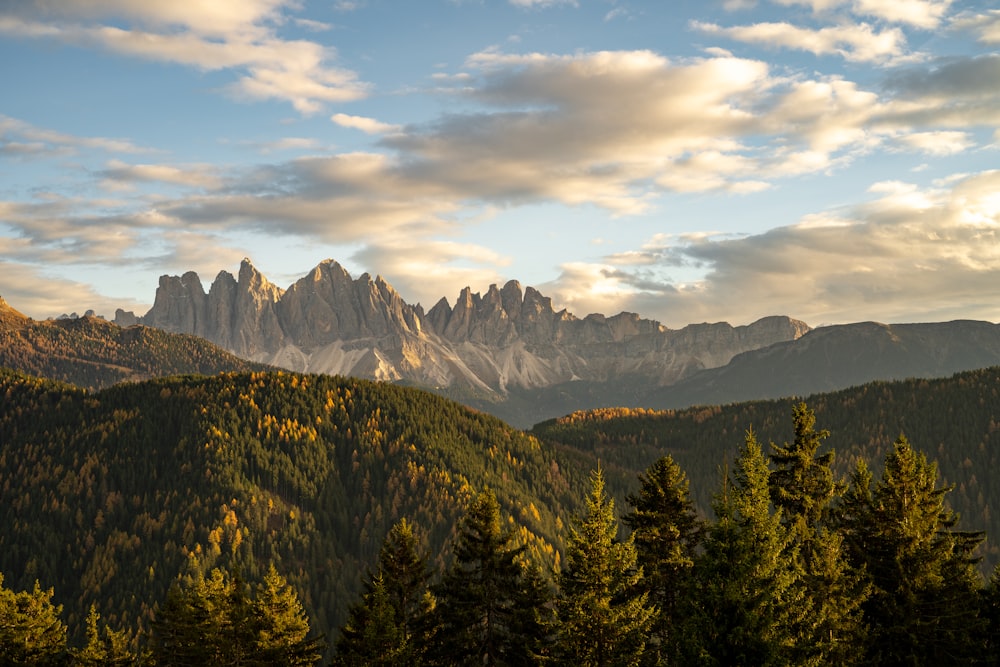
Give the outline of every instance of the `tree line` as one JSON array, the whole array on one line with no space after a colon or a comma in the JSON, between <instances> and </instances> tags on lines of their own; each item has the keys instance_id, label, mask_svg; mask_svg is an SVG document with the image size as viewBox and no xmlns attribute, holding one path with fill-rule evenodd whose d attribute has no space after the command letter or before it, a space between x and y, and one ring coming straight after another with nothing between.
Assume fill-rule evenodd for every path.
<instances>
[{"instance_id":1,"label":"tree line","mask_svg":"<svg viewBox=\"0 0 1000 667\"><path fill-rule=\"evenodd\" d=\"M388 533L343 626L333 639L333 665L856 665L995 664L1000 653L1000 576L985 582L977 569L983 532L958 530L935 465L900 435L885 457L878 477L861 458L846 479L836 478L833 453L823 446L829 431L815 429L815 414L801 402L792 409L793 441L763 447L751 428L732 463L724 465L709 517L700 516L691 500L687 476L669 455L656 460L638 479L638 489L627 497L628 510L618 518L601 469L594 470L582 510L569 518L561 568L545 569L531 554L489 487L472 496L454 530L451 563L436 566L420 535L429 529L401 519ZM51 591L0 591L0 650L36 650L48 639L53 650L47 659L89 664L116 664L112 660L165 664L317 664L324 640L312 633L293 588L272 569L253 587L236 571L216 567L205 573L195 557L158 607L148 636L128 644L125 631L100 628L92 610L84 648L69 650ZM104 663L84 662L103 651ZM18 664L8 653L0 661Z\"/></svg>"}]
</instances>

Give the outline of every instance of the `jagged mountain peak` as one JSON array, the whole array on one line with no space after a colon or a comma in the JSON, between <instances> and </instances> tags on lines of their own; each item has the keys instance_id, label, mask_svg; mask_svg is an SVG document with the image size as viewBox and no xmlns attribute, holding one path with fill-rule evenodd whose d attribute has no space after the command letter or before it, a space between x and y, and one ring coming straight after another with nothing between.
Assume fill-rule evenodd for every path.
<instances>
[{"instance_id":1,"label":"jagged mountain peak","mask_svg":"<svg viewBox=\"0 0 1000 667\"><path fill-rule=\"evenodd\" d=\"M801 335L801 329L788 318L776 318L765 325L732 328L727 324L697 326L674 332L635 313L593 314L580 319L566 309L554 310L551 299L532 287L511 279L501 286L492 283L483 294L466 285L452 305L443 297L425 314L421 307L408 304L382 275L365 273L355 278L334 259L325 259L285 290L273 284L246 258L239 267L238 278L221 271L206 294L196 273L161 277L153 308L139 322L171 331L198 334L246 358L298 370L406 381L502 397L513 387L543 387L576 380L603 382L630 375L657 386L668 384L699 369L721 365L738 353Z\"/></svg>"}]
</instances>

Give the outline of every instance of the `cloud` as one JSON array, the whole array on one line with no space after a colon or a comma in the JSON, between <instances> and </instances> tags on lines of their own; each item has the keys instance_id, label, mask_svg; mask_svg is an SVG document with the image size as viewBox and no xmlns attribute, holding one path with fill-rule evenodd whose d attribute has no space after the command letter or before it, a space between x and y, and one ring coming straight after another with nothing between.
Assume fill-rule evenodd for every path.
<instances>
[{"instance_id":1,"label":"cloud","mask_svg":"<svg viewBox=\"0 0 1000 667\"><path fill-rule=\"evenodd\" d=\"M935 131L933 132L918 132L904 135L901 140L902 145L929 155L941 156L957 154L974 147L975 143L969 133L958 131Z\"/></svg>"},{"instance_id":2,"label":"cloud","mask_svg":"<svg viewBox=\"0 0 1000 667\"><path fill-rule=\"evenodd\" d=\"M880 321L937 321L966 316L994 321L1000 319L1000 185L1000 170L948 178L947 186L924 188L900 182L876 183L871 190L876 198L857 206L806 216L797 224L743 237L704 236L699 238L659 237L636 253L611 257L601 264L567 265L559 279L546 287L556 302L573 304L576 312L591 312L607 302L660 319L674 327L723 313L731 323L746 323L766 314L787 314L815 324L873 319ZM669 277L681 267L703 267L703 278L683 282Z\"/></svg>"},{"instance_id":3,"label":"cloud","mask_svg":"<svg viewBox=\"0 0 1000 667\"><path fill-rule=\"evenodd\" d=\"M780 47L807 51L819 56L836 54L851 62L889 63L905 55L906 39L901 29L895 28L878 31L872 26L866 23L811 29L799 27L786 23L759 23L745 26L723 27L712 23L692 22L692 28L708 34L721 36L738 41L772 47Z\"/></svg>"},{"instance_id":4,"label":"cloud","mask_svg":"<svg viewBox=\"0 0 1000 667\"><path fill-rule=\"evenodd\" d=\"M859 14L874 16L887 22L900 23L923 29L934 29L939 25L954 0L853 0L853 11Z\"/></svg>"},{"instance_id":5,"label":"cloud","mask_svg":"<svg viewBox=\"0 0 1000 667\"><path fill-rule=\"evenodd\" d=\"M0 114L0 156L27 157L45 157L49 156L75 154L81 149L90 149L113 153L141 153L150 151L127 140L101 137L80 137L33 125L24 121Z\"/></svg>"},{"instance_id":6,"label":"cloud","mask_svg":"<svg viewBox=\"0 0 1000 667\"><path fill-rule=\"evenodd\" d=\"M444 241L420 241L404 238L386 238L367 245L351 257L361 265L375 267L410 303L420 303L428 311L442 296L453 302L462 286L485 286L491 284L501 284L506 281L499 269L509 264L511 259L478 244Z\"/></svg>"},{"instance_id":7,"label":"cloud","mask_svg":"<svg viewBox=\"0 0 1000 667\"><path fill-rule=\"evenodd\" d=\"M222 182L215 167L208 165L188 165L180 166L149 164L129 164L113 159L101 173L105 187L116 189L131 187L137 183L164 183L196 188L214 189L219 187Z\"/></svg>"},{"instance_id":8,"label":"cloud","mask_svg":"<svg viewBox=\"0 0 1000 667\"><path fill-rule=\"evenodd\" d=\"M250 142L249 145L255 146L261 153L266 154L277 152L296 150L314 150L321 149L322 145L320 141L314 138L308 137L285 137L274 141L264 142Z\"/></svg>"},{"instance_id":9,"label":"cloud","mask_svg":"<svg viewBox=\"0 0 1000 667\"><path fill-rule=\"evenodd\" d=\"M93 48L100 48L124 55L194 67L205 71L234 70L238 78L226 88L235 97L252 101L274 99L290 102L300 113L309 114L319 111L325 103L355 100L367 95L368 86L358 80L354 72L330 65L336 58L335 50L312 41L283 39L277 35L277 26L286 19L282 8L293 3L276 0L206 2L196 10L183 3L156 1L138 3L115 0L92 2L73 0L65 3L44 2L21 6L6 6L0 13L0 33L22 38L48 39ZM99 23L103 20L129 23L128 27Z\"/></svg>"},{"instance_id":10,"label":"cloud","mask_svg":"<svg viewBox=\"0 0 1000 667\"><path fill-rule=\"evenodd\" d=\"M820 14L827 13L842 7L849 7L850 11L859 16L871 16L885 22L905 24L916 28L929 29L937 28L947 13L954 0L773 0L778 4L786 6L805 6L811 8L814 13Z\"/></svg>"},{"instance_id":11,"label":"cloud","mask_svg":"<svg viewBox=\"0 0 1000 667\"><path fill-rule=\"evenodd\" d=\"M67 314L66 304L78 304L73 309L80 314L92 309L97 313L112 318L117 307L140 310L144 305L125 297L100 294L93 286L86 283L54 276L41 267L10 260L6 258L0 258L0 273L19 276L19 280L5 283L3 297L10 306L31 317L41 320Z\"/></svg>"},{"instance_id":12,"label":"cloud","mask_svg":"<svg viewBox=\"0 0 1000 667\"><path fill-rule=\"evenodd\" d=\"M331 120L336 124L346 128L356 129L368 134L378 134L397 133L401 130L400 126L382 122L368 117L349 115L341 113L332 115Z\"/></svg>"},{"instance_id":13,"label":"cloud","mask_svg":"<svg viewBox=\"0 0 1000 667\"><path fill-rule=\"evenodd\" d=\"M1000 44L1000 10L990 10L985 13L979 14L968 12L959 15L951 22L950 27L954 29L963 31L967 30L977 34L977 39L984 44Z\"/></svg>"},{"instance_id":14,"label":"cloud","mask_svg":"<svg viewBox=\"0 0 1000 667\"><path fill-rule=\"evenodd\" d=\"M511 5L522 8L531 9L538 9L547 8L555 6L566 5L573 7L578 7L578 0L508 0Z\"/></svg>"}]
</instances>

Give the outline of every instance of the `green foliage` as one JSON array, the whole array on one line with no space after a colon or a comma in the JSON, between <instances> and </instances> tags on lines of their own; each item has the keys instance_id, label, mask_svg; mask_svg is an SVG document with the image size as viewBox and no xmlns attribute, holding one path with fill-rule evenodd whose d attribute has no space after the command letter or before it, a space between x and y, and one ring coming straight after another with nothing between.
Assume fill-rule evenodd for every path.
<instances>
[{"instance_id":1,"label":"green foliage","mask_svg":"<svg viewBox=\"0 0 1000 667\"><path fill-rule=\"evenodd\" d=\"M801 583L813 611L798 632L812 641L800 643L804 655L827 664L861 664L864 630L861 609L871 590L863 578L849 567L844 552L842 535L827 528L833 503L845 486L835 483L831 466L834 458L833 451L819 452L822 441L829 436L829 431L815 431L815 414L803 402L792 406L794 437L792 444L776 445L772 441L770 459L775 467L770 473L769 484L773 505L781 511L783 524L790 530L802 578Z\"/></svg>"},{"instance_id":2,"label":"green foliage","mask_svg":"<svg viewBox=\"0 0 1000 667\"><path fill-rule=\"evenodd\" d=\"M36 580L33 590L16 592L3 586L5 577L0 572L0 665L62 665L67 658L66 627L60 618L62 607L52 603L53 590L42 590Z\"/></svg>"},{"instance_id":3,"label":"green foliage","mask_svg":"<svg viewBox=\"0 0 1000 667\"><path fill-rule=\"evenodd\" d=\"M539 606L547 603L547 595L538 588L541 583L529 570L522 559L525 547L516 545L513 531L503 519L495 494L489 488L476 496L460 521L454 547L454 561L435 590L438 601L434 618L434 634L427 657L432 665L513 665L530 664L545 652L546 627L539 622Z\"/></svg>"},{"instance_id":4,"label":"green foliage","mask_svg":"<svg viewBox=\"0 0 1000 667\"><path fill-rule=\"evenodd\" d=\"M225 371L263 371L266 366L244 360L201 338L140 326L124 328L95 317L37 322L23 317L0 321L0 366L89 388L105 388L121 382L188 373L213 374Z\"/></svg>"},{"instance_id":5,"label":"green foliage","mask_svg":"<svg viewBox=\"0 0 1000 667\"><path fill-rule=\"evenodd\" d=\"M147 629L157 602L165 599L173 577L194 554L206 568L231 561L250 580L262 580L269 562L294 586L315 628L327 633L343 624L362 583L358 574L375 564L384 535L404 516L422 528L434 569L448 563L456 522L467 502L489 483L507 517L517 545L546 569L559 563L563 518L579 504L585 475L563 457L498 421L426 392L352 379L275 372L178 377L117 386L95 393L5 370L0 373L0 570L17 574L11 583L23 588L39 579L57 590L75 643L82 644L86 614L93 603L110 626L135 631Z\"/></svg>"},{"instance_id":6,"label":"green foliage","mask_svg":"<svg viewBox=\"0 0 1000 667\"><path fill-rule=\"evenodd\" d=\"M971 529L985 529L991 537L982 550L986 576L1000 558L1000 485L990 484L988 471L1000 469L1000 367L959 373L950 378L879 382L804 398L820 423L833 434L822 442L838 451L831 465L835 481L851 474L856 460L870 461L877 474L897 435L904 432L922 452L936 460L942 483L953 487L948 502L961 518L961 525ZM536 425L530 432L549 446L570 449L600 459L608 475L609 487L617 498L623 498L628 489L620 489L617 478L631 480L659 458L669 453L691 478L691 495L701 514L709 516L719 462L734 456L748 424L752 424L762 442L788 442L794 440L794 426L787 416L804 399L795 397L779 400L750 402L721 406L705 406L679 410L604 410L578 413Z\"/></svg>"},{"instance_id":7,"label":"green foliage","mask_svg":"<svg viewBox=\"0 0 1000 667\"><path fill-rule=\"evenodd\" d=\"M634 508L621 519L631 530L637 553L637 561L643 572L641 584L657 611L652 625L650 645L647 650L649 661L673 663L680 659L683 640L680 629L690 612L692 571L705 524L697 515L689 494L689 480L669 455L656 460L639 479L639 494L630 494L627 499Z\"/></svg>"},{"instance_id":8,"label":"green foliage","mask_svg":"<svg viewBox=\"0 0 1000 667\"><path fill-rule=\"evenodd\" d=\"M426 555L422 554L411 525L406 519L401 519L389 532L380 551L378 564L374 573L370 573L361 600L350 608L347 622L341 629L335 661L337 665L385 665L402 664L415 665L421 662L428 640L426 636L429 617L434 607L435 601L428 588L430 576Z\"/></svg>"},{"instance_id":9,"label":"green foliage","mask_svg":"<svg viewBox=\"0 0 1000 667\"><path fill-rule=\"evenodd\" d=\"M771 511L768 483L769 473L766 460L752 430L747 433L736 464L732 483L726 475L714 506L717 521L708 528L703 552L696 561L695 572L699 584L698 599L702 613L694 628L693 658L706 665L752 665L823 664L817 660L805 660L803 648L814 638L801 632L812 612L802 585L796 547L780 513Z\"/></svg>"},{"instance_id":10,"label":"green foliage","mask_svg":"<svg viewBox=\"0 0 1000 667\"><path fill-rule=\"evenodd\" d=\"M127 632L120 630L113 630L106 625L99 625L100 617L95 605L92 605L86 619L86 645L81 649L73 651L73 657L72 664L80 667L120 667L137 664L143 661L144 656L138 655L131 650L132 641Z\"/></svg>"},{"instance_id":11,"label":"green foliage","mask_svg":"<svg viewBox=\"0 0 1000 667\"><path fill-rule=\"evenodd\" d=\"M188 575L171 589L153 624L152 652L158 665L315 665L323 655L322 638L308 637L308 622L295 592L272 567L253 593L239 575L232 575L226 570L215 568L205 578L197 564L192 564Z\"/></svg>"},{"instance_id":12,"label":"green foliage","mask_svg":"<svg viewBox=\"0 0 1000 667\"><path fill-rule=\"evenodd\" d=\"M648 604L648 595L641 587L642 571L637 564L637 552L631 536L624 541L617 540L618 525L614 510L614 501L606 494L603 474L598 468L591 476L591 491L587 498L585 514L572 525L567 541L567 563L559 578L557 609L560 626L559 647L562 660L565 664L592 667L618 665L639 665L645 651L647 636L656 609Z\"/></svg>"},{"instance_id":13,"label":"green foliage","mask_svg":"<svg viewBox=\"0 0 1000 667\"><path fill-rule=\"evenodd\" d=\"M874 589L863 607L870 629L867 663L888 665L953 663L974 659L983 634L976 604L972 604L982 584L974 551L983 537L982 533L954 531L957 518L943 501L950 488L937 486L937 466L912 448L905 437L900 437L886 457L883 474L872 490L867 466L859 466L847 495L841 525L851 564L868 575Z\"/></svg>"}]
</instances>

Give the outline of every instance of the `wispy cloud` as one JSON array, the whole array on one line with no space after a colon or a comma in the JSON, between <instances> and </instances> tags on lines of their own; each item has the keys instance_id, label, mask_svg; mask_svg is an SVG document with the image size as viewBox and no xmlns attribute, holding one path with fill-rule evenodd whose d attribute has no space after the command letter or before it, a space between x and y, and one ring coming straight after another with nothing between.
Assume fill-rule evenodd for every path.
<instances>
[{"instance_id":1,"label":"wispy cloud","mask_svg":"<svg viewBox=\"0 0 1000 667\"><path fill-rule=\"evenodd\" d=\"M778 4L788 6L805 6L811 8L814 13L822 14L841 9L847 10L859 16L870 16L886 22L901 24L924 29L935 29L943 20L954 0L773 0Z\"/></svg>"},{"instance_id":2,"label":"wispy cloud","mask_svg":"<svg viewBox=\"0 0 1000 667\"><path fill-rule=\"evenodd\" d=\"M805 28L785 23L760 23L744 26L722 27L714 23L692 22L692 28L706 34L719 36L736 41L756 44L768 47L785 48L806 51L818 56L829 55L838 55L851 62L886 63L898 61L906 54L906 38L902 30L895 28L880 30L866 23L833 26L816 29Z\"/></svg>"},{"instance_id":3,"label":"wispy cloud","mask_svg":"<svg viewBox=\"0 0 1000 667\"><path fill-rule=\"evenodd\" d=\"M11 117L0 115L0 156L26 157L74 154L83 149L92 149L112 153L125 153L129 154L153 152L149 149L141 147L128 140L102 137L93 137L77 136L42 127Z\"/></svg>"},{"instance_id":4,"label":"wispy cloud","mask_svg":"<svg viewBox=\"0 0 1000 667\"><path fill-rule=\"evenodd\" d=\"M226 88L235 97L248 100L280 99L289 102L302 114L319 112L325 104L359 99L366 95L368 88L352 71L334 66L336 51L313 41L283 39L277 35L277 27L285 19L283 0L261 0L245 2L222 1L193 11L182 3L154 2L133 3L116 0L93 2L73 0L63 3L38 3L24 6L6 5L0 12L0 33L19 38L45 39L107 50L124 55L194 67L207 71L233 70L238 78ZM100 22L110 18L126 21L127 27Z\"/></svg>"}]
</instances>

